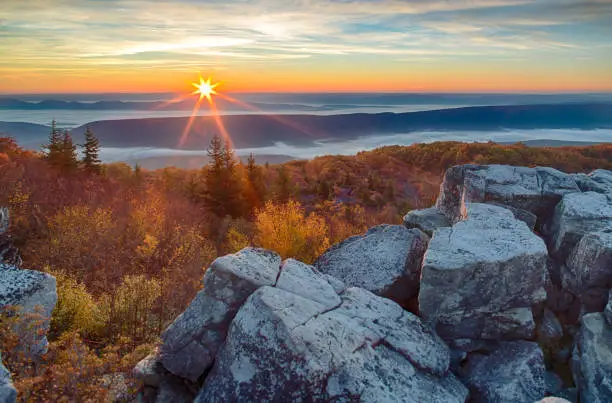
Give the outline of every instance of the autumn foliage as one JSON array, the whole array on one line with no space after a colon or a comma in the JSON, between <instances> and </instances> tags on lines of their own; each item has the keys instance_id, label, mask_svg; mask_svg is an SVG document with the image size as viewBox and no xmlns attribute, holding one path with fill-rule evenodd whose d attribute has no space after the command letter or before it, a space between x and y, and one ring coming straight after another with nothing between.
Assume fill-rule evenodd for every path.
<instances>
[{"instance_id":1,"label":"autumn foliage","mask_svg":"<svg viewBox=\"0 0 612 403\"><path fill-rule=\"evenodd\" d=\"M254 245L276 250L285 258L292 257L311 263L329 246L379 223L401 223L401 216L411 209L431 206L435 198L443 173L451 165L467 163L495 163L551 166L567 171L578 172L601 168L612 169L612 146L553 148L530 148L522 145L506 146L491 143L471 144L448 142L386 147L352 156L329 156L272 166L255 164L254 157L242 165L228 145L217 139L209 151L210 163L198 170L183 170L171 167L155 171L147 171L121 163L98 165L95 153L97 142L90 136L88 142L92 153L86 165L74 163L72 156L61 161L70 160L71 168L49 161L49 155L20 149L11 138L0 138L0 205L9 207L11 215L10 237L21 250L25 268L49 272L57 278L59 300L51 321L49 353L37 364L6 353L15 341L7 330L0 341L0 350L20 392L20 399L32 401L78 401L97 400L107 392L119 373L124 374L153 347L164 328L182 312L199 289L204 271L216 256ZM123 383L131 387L133 381L126 377ZM58 144L65 139L57 134Z\"/></svg>"}]
</instances>

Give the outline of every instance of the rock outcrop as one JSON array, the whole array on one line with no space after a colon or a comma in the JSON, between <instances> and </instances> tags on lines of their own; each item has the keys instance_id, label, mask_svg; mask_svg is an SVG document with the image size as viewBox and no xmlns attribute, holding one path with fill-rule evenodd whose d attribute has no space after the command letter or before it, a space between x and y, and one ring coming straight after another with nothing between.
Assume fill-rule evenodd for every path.
<instances>
[{"instance_id":1,"label":"rock outcrop","mask_svg":"<svg viewBox=\"0 0 612 403\"><path fill-rule=\"evenodd\" d=\"M586 234L599 231L612 230L612 194L604 194L593 192L588 192L584 193L574 193L566 195L556 207L552 221L547 228L547 232L551 234L549 245L551 250L551 254L561 260L567 258L573 249Z\"/></svg>"},{"instance_id":2,"label":"rock outcrop","mask_svg":"<svg viewBox=\"0 0 612 403\"><path fill-rule=\"evenodd\" d=\"M579 297L584 304L585 312L602 312L608 299L609 290L612 286L612 226L606 230L595 232L591 232L583 236L573 250L562 272L563 287Z\"/></svg>"},{"instance_id":3,"label":"rock outcrop","mask_svg":"<svg viewBox=\"0 0 612 403\"><path fill-rule=\"evenodd\" d=\"M594 171L587 175L583 174L578 174L574 175L574 179L582 192L592 191L602 193L612 193L612 171L600 169Z\"/></svg>"},{"instance_id":4,"label":"rock outcrop","mask_svg":"<svg viewBox=\"0 0 612 403\"><path fill-rule=\"evenodd\" d=\"M494 202L532 213L542 219L547 218L563 195L581 191L572 176L551 168L545 167L528 168L503 165L459 165L447 170L442 184L440 193L435 206L452 220L456 222L461 216L461 211L466 203L485 203Z\"/></svg>"},{"instance_id":5,"label":"rock outcrop","mask_svg":"<svg viewBox=\"0 0 612 403\"><path fill-rule=\"evenodd\" d=\"M407 213L403 226L382 225L332 246L311 266L290 258L282 262L275 253L252 247L217 259L203 276L204 287L183 314L164 332L159 351L143 360L134 371L147 387L146 401L325 401L552 402L571 401L592 402L612 401L612 172L599 170L588 175L563 173L549 168L467 165L448 169L435 207ZM418 310L409 304L417 300Z\"/></svg>"},{"instance_id":6,"label":"rock outcrop","mask_svg":"<svg viewBox=\"0 0 612 403\"><path fill-rule=\"evenodd\" d=\"M204 287L183 313L162 333L162 343L160 351L160 359L166 369L176 375L195 381L212 366L218 350L225 340L229 326L237 311L251 294L261 286L275 284L279 273L281 260L278 254L261 249L247 248L237 253L217 258L207 271L203 279Z\"/></svg>"},{"instance_id":7,"label":"rock outcrop","mask_svg":"<svg viewBox=\"0 0 612 403\"><path fill-rule=\"evenodd\" d=\"M333 246L317 259L314 265L320 271L337 278L349 286L361 287L378 295L390 298L401 304L406 304L410 298L414 297L418 291L421 266L422 259L429 239L423 232L417 229L409 229L399 225L380 225L369 230L366 234L349 238Z\"/></svg>"},{"instance_id":8,"label":"rock outcrop","mask_svg":"<svg viewBox=\"0 0 612 403\"><path fill-rule=\"evenodd\" d=\"M448 347L433 333L427 330L418 318L391 301L359 288L350 288L339 295L340 303L332 301L317 301L316 289L327 288L327 292L333 292L332 286L324 286L324 278L315 282L310 298L280 288L264 287L255 292L241 309L232 323L227 340L196 401L201 402L246 401L346 401L354 399L371 402L392 401L430 401L463 402L467 396L467 389L448 371L450 357Z\"/></svg>"},{"instance_id":9,"label":"rock outcrop","mask_svg":"<svg viewBox=\"0 0 612 403\"><path fill-rule=\"evenodd\" d=\"M579 387L581 402L612 402L612 327L606 322L603 313L591 313L582 316L580 330L577 336L572 361L575 384Z\"/></svg>"},{"instance_id":10,"label":"rock outcrop","mask_svg":"<svg viewBox=\"0 0 612 403\"><path fill-rule=\"evenodd\" d=\"M10 375L8 371L2 363L1 354L0 357L0 403L13 403L16 401L17 393L14 387L11 382Z\"/></svg>"},{"instance_id":11,"label":"rock outcrop","mask_svg":"<svg viewBox=\"0 0 612 403\"><path fill-rule=\"evenodd\" d=\"M424 319L432 324L440 336L447 340L458 338L500 340L524 339L533 337L535 325L530 307L546 299L545 291L547 250L543 240L531 232L525 223L516 219L510 211L501 207L477 203L468 203L465 207L461 220L451 227L438 229L434 234L424 257L419 298L419 309Z\"/></svg>"},{"instance_id":12,"label":"rock outcrop","mask_svg":"<svg viewBox=\"0 0 612 403\"><path fill-rule=\"evenodd\" d=\"M532 403L544 396L546 390L544 357L542 352L536 343L524 341L502 343L500 348L489 355L482 355L476 354L472 355L462 370L464 374L463 379L471 391L470 398L471 402L485 402Z\"/></svg>"},{"instance_id":13,"label":"rock outcrop","mask_svg":"<svg viewBox=\"0 0 612 403\"><path fill-rule=\"evenodd\" d=\"M413 210L404 216L403 223L408 229L416 228L424 232L431 237L435 230L442 227L449 227L451 224L450 220L439 210L434 207L420 210Z\"/></svg>"}]
</instances>

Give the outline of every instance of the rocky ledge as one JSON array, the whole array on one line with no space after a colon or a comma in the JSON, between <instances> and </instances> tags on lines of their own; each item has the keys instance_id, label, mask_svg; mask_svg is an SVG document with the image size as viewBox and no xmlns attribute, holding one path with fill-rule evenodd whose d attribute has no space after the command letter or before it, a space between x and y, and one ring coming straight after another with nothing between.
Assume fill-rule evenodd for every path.
<instances>
[{"instance_id":1,"label":"rocky ledge","mask_svg":"<svg viewBox=\"0 0 612 403\"><path fill-rule=\"evenodd\" d=\"M221 402L231 401L496 402L612 402L612 172L598 170L589 175L566 174L550 168L466 165L447 170L435 208L408 212L403 226L382 225L330 247L312 266L290 259L284 261L274 252L252 248L218 258L204 274L203 288L184 313L164 332L159 350L144 360L134 369L145 385L142 395L145 401L174 401Z\"/></svg>"}]
</instances>

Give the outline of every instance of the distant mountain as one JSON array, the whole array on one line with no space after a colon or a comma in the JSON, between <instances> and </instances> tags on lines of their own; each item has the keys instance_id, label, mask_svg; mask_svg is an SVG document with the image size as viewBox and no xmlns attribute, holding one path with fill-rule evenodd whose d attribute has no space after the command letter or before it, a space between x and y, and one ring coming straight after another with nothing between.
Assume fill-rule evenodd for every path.
<instances>
[{"instance_id":1,"label":"distant mountain","mask_svg":"<svg viewBox=\"0 0 612 403\"><path fill-rule=\"evenodd\" d=\"M493 131L507 129L574 129L583 130L612 128L612 104L603 103L555 104L469 107L405 113L397 113L317 115L225 115L221 119L236 148L271 146L279 142L296 146L311 146L315 141L355 139L362 136L417 132L422 131ZM189 118L149 118L144 119L109 120L93 122L89 125L106 147L153 147L176 148ZM196 117L183 145L185 149L202 149L207 147L212 136L220 133L214 117ZM19 141L32 139L36 133L38 140L45 140L49 130L47 126L16 123L0 123L0 131L12 136ZM72 130L73 134L80 137L85 129L84 125Z\"/></svg>"}]
</instances>

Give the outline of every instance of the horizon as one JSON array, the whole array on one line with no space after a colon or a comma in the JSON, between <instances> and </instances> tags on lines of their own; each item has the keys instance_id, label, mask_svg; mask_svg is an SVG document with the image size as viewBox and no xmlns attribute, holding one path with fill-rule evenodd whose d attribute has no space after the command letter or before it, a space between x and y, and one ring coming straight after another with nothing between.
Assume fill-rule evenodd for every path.
<instances>
[{"instance_id":1,"label":"horizon","mask_svg":"<svg viewBox=\"0 0 612 403\"><path fill-rule=\"evenodd\" d=\"M604 1L534 1L524 0L430 1L298 1L260 0L217 2L189 0L155 2L153 13L148 2L121 0L98 1L56 0L4 0L0 12L4 32L0 50L5 57L0 67L1 94L115 93L186 93L199 73L221 83L222 92L231 93L600 93L612 92L612 47L608 22L612 16L612 3Z\"/></svg>"}]
</instances>

